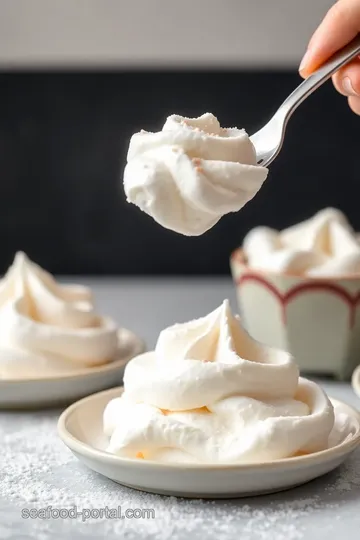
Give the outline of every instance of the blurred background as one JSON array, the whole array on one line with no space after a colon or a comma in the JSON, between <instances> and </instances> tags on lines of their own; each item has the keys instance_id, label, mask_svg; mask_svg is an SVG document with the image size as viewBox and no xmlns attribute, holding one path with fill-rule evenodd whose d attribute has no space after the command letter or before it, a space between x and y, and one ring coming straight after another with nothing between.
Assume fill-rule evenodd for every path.
<instances>
[{"instance_id":1,"label":"blurred background","mask_svg":"<svg viewBox=\"0 0 360 540\"><path fill-rule=\"evenodd\" d=\"M360 228L359 200L360 178L358 159L360 120L348 110L345 99L337 95L331 84L327 84L303 104L290 122L283 152L271 167L268 179L259 194L240 213L228 216L202 237L186 238L163 229L135 207L126 203L122 187L122 177L129 137L140 129L159 130L169 113L194 116L213 111L223 126L244 127L250 134L267 121L282 101L300 81L297 68L310 36L331 4L331 0L152 0L0 0L0 272L4 271L12 259L15 251L21 249L50 271L59 274L101 274L198 275L227 274L229 253L240 244L245 233L257 224L281 228L306 217L325 206L336 206L346 213L355 228Z\"/></svg>"}]
</instances>

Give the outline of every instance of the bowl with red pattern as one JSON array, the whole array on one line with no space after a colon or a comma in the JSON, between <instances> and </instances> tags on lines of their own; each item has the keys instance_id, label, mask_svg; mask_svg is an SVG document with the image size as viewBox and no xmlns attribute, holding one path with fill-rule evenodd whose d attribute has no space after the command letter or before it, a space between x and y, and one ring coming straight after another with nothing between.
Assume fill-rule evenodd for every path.
<instances>
[{"instance_id":1,"label":"bowl with red pattern","mask_svg":"<svg viewBox=\"0 0 360 540\"><path fill-rule=\"evenodd\" d=\"M335 376L340 379L348 379L360 361L360 277L348 276L326 278L302 275L294 275L250 268L241 249L237 249L232 255L230 263L240 311L245 325L252 337L265 344L288 351L293 354L302 372Z\"/></svg>"}]
</instances>

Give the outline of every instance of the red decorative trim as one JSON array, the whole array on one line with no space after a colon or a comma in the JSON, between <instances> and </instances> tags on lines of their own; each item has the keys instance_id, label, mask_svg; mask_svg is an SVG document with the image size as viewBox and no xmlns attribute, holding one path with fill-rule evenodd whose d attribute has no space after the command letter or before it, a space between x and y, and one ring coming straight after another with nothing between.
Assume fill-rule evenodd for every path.
<instances>
[{"instance_id":1,"label":"red decorative trim","mask_svg":"<svg viewBox=\"0 0 360 540\"><path fill-rule=\"evenodd\" d=\"M284 324L286 321L286 307L289 302L301 293L307 291L313 291L317 292L322 291L327 291L339 297L350 308L350 319L349 321L351 329L354 326L356 313L356 308L360 301L360 290L354 297L343 288L336 284L318 280L315 282L309 282L301 283L293 287L283 294L271 283L261 276L256 274L252 274L248 273L238 278L237 283L238 286L250 281L257 282L274 295L278 300L282 308L282 317Z\"/></svg>"},{"instance_id":2,"label":"red decorative trim","mask_svg":"<svg viewBox=\"0 0 360 540\"><path fill-rule=\"evenodd\" d=\"M240 249L237 249L231 253L230 259L233 263L235 261L240 263L243 264L244 264L244 259L242 253Z\"/></svg>"}]
</instances>

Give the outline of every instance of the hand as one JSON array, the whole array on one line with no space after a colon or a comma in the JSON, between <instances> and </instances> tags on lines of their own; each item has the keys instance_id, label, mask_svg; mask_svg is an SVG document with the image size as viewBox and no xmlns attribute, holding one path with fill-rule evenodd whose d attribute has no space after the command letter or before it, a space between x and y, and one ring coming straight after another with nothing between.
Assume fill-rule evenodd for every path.
<instances>
[{"instance_id":1,"label":"hand","mask_svg":"<svg viewBox=\"0 0 360 540\"><path fill-rule=\"evenodd\" d=\"M360 0L338 0L328 12L324 19L313 35L309 43L307 51L304 56L299 68L300 75L305 78L307 77L338 50L344 46L354 38L360 31ZM339 93L347 97L350 108L357 114L360 115L360 58L357 58L338 71L332 78L335 87Z\"/></svg>"}]
</instances>

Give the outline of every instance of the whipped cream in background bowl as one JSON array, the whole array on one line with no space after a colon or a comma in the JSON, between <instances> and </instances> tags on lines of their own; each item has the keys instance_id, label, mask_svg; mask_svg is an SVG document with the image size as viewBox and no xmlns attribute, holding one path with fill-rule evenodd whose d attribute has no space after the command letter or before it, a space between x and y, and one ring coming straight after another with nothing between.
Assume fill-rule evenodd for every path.
<instances>
[{"instance_id":1,"label":"whipped cream in background bowl","mask_svg":"<svg viewBox=\"0 0 360 540\"><path fill-rule=\"evenodd\" d=\"M305 221L281 231L277 231L268 227L256 227L245 236L242 247L233 252L230 263L240 309L247 329L254 338L268 345L286 350L295 356L301 371L314 374L333 375L341 379L348 379L360 361L360 248L359 235L355 232L342 212L333 208L326 208Z\"/></svg>"},{"instance_id":2,"label":"whipped cream in background bowl","mask_svg":"<svg viewBox=\"0 0 360 540\"><path fill-rule=\"evenodd\" d=\"M113 319L96 313L91 290L87 287L73 284L59 284L51 275L29 259L23 252L17 252L13 263L0 281L0 405L28 405L32 402L40 404L44 401L59 401L71 399L121 382L124 368L127 361L133 356L144 350L143 342L130 331L119 327Z\"/></svg>"},{"instance_id":3,"label":"whipped cream in background bowl","mask_svg":"<svg viewBox=\"0 0 360 540\"><path fill-rule=\"evenodd\" d=\"M193 236L201 235L215 225L225 214L238 211L256 195L266 178L269 170L257 165L255 150L245 130L234 128L222 128L216 117L209 112L197 118L187 118L176 115L172 115L168 117L161 131L153 133L142 131L133 135L130 142L124 174L124 188L128 202L133 203L164 227L184 235Z\"/></svg>"}]
</instances>

